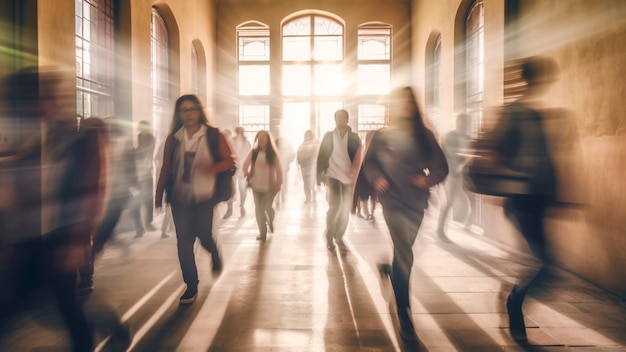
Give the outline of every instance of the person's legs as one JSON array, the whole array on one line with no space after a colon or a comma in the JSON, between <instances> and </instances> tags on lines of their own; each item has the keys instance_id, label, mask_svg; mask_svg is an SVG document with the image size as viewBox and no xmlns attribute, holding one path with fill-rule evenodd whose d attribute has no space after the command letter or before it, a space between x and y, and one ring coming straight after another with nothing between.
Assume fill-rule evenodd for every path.
<instances>
[{"instance_id":1,"label":"person's legs","mask_svg":"<svg viewBox=\"0 0 626 352\"><path fill-rule=\"evenodd\" d=\"M265 212L267 215L267 222L269 229L269 230L272 234L274 231L274 225L275 211L273 207L273 202L276 195L277 194L272 192L269 192L265 193L263 202L264 204Z\"/></svg>"},{"instance_id":2,"label":"person's legs","mask_svg":"<svg viewBox=\"0 0 626 352\"><path fill-rule=\"evenodd\" d=\"M515 196L507 199L505 203L505 210L506 214L524 237L539 262L538 266L529 270L520 277L517 285L513 287L507 299L507 311L509 318L509 329L512 336L517 342L524 342L527 340L523 315L522 306L528 289L541 284L545 278L546 247L543 223L546 202L543 197L535 196Z\"/></svg>"},{"instance_id":3,"label":"person's legs","mask_svg":"<svg viewBox=\"0 0 626 352\"><path fill-rule=\"evenodd\" d=\"M242 174L237 177L237 181L239 196L239 200L240 214L242 217L246 215L245 208L245 201L246 203L248 189L247 184L245 178Z\"/></svg>"},{"instance_id":4,"label":"person's legs","mask_svg":"<svg viewBox=\"0 0 626 352\"><path fill-rule=\"evenodd\" d=\"M141 181L141 190L143 202L143 206L145 207L145 221L144 225L147 230L152 231L157 230L152 226L153 218L153 209L154 205L153 192L153 180L154 179L151 178Z\"/></svg>"},{"instance_id":5,"label":"person's legs","mask_svg":"<svg viewBox=\"0 0 626 352\"><path fill-rule=\"evenodd\" d=\"M194 206L193 212L195 212L194 221L194 233L198 233L197 234L202 246L212 255L212 266L213 270L220 270L222 266L220 255L213 236L213 217L215 204L211 201L200 203Z\"/></svg>"},{"instance_id":6,"label":"person's legs","mask_svg":"<svg viewBox=\"0 0 626 352\"><path fill-rule=\"evenodd\" d=\"M253 195L255 207L255 215L258 228L260 233L257 239L261 240L265 240L267 233L267 222L266 207L264 203L265 199L264 192L253 191Z\"/></svg>"},{"instance_id":7,"label":"person's legs","mask_svg":"<svg viewBox=\"0 0 626 352\"><path fill-rule=\"evenodd\" d=\"M339 203L336 227L334 235L336 241L342 244L342 239L347 227L349 221L350 211L350 207L352 203L353 199L352 194L352 189L351 185L346 185L339 182Z\"/></svg>"},{"instance_id":8,"label":"person's legs","mask_svg":"<svg viewBox=\"0 0 626 352\"><path fill-rule=\"evenodd\" d=\"M341 189L341 182L332 178L327 178L326 186L328 189L328 199L329 207L327 212L326 221L327 226L326 233L327 246L330 250L334 248L333 240L338 230L338 223L342 204L341 201L342 194Z\"/></svg>"},{"instance_id":9,"label":"person's legs","mask_svg":"<svg viewBox=\"0 0 626 352\"><path fill-rule=\"evenodd\" d=\"M193 221L194 212L191 206L185 206L177 204L173 204L171 207L174 224L176 228L177 245L178 249L178 255L184 282L189 286L197 286L198 280L197 270L195 262L195 257L193 249L196 235L194 232Z\"/></svg>"},{"instance_id":10,"label":"person's legs","mask_svg":"<svg viewBox=\"0 0 626 352\"><path fill-rule=\"evenodd\" d=\"M454 203L458 193L460 192L460 178L452 176L447 179L445 185L445 189L446 199L445 203L442 207L439 215L438 222L438 226L437 233L440 239L446 242L450 242L445 233L445 224L449 213Z\"/></svg>"}]
</instances>

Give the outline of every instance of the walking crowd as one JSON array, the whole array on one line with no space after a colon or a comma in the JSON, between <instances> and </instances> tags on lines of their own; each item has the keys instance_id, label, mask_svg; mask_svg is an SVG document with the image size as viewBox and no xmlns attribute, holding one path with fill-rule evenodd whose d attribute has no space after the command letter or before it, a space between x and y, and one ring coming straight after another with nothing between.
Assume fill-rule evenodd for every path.
<instances>
[{"instance_id":1,"label":"walking crowd","mask_svg":"<svg viewBox=\"0 0 626 352\"><path fill-rule=\"evenodd\" d=\"M14 106L12 117L20 127L21 139L16 153L0 158L2 202L0 210L2 236L0 256L3 285L0 294L0 324L17 311L25 299L40 287L51 288L71 336L75 351L94 351L94 338L77 296L94 291L94 264L108 243L115 242L126 210L133 222L136 240L158 230L154 226L154 209L164 214L160 238L167 239L174 228L180 269L186 289L178 301L182 305L192 304L198 296L199 280L194 251L196 237L211 256L213 272L219 273L225 264L213 230L214 209L223 201L226 206L225 220L233 216L235 203L240 217L246 217L245 202L251 188L260 246L275 232L275 213L288 202L289 171L293 160L299 170L305 204L318 203L317 189L324 187L328 204L324 241L328 251L348 251L343 239L352 213L374 223L378 203L393 244L393 261L377 265L379 272L392 283L401 338L408 342L417 338L412 319L409 289L414 258L414 244L432 194L440 184L446 188L439 200L438 237L444 242L451 242L445 231L448 216L461 198L467 211L462 223L468 230L471 226L472 203L464 185L465 170L472 162L468 114L457 114L456 128L439 141L418 104L414 90L408 86L394 91L388 96L389 116L387 127L366 133L364 142L350 126L349 111L341 109L334 113L335 128L317 139L312 129L305 132L302 144L294 151L285 135L278 139L268 130L259 130L250 142L243 126L236 127L234 137L214 125L197 95L183 95L176 101L167 135L158 148L149 121L139 121L136 144L127 132L131 123L119 117L77 119L71 107L71 73L25 70L8 79L8 98ZM524 193L506 193L505 211L542 264L546 259L543 220L545 209L555 198L556 180L540 112L535 103L550 83L555 82L558 69L550 58L529 58L522 66L522 76L528 85L525 95L505 108L496 129L477 145L490 151L486 164L502 165L523 175L528 187ZM527 290L544 282L543 265L534 272L521 278L509 294L506 304L512 337L521 344L527 341L522 307Z\"/></svg>"}]
</instances>

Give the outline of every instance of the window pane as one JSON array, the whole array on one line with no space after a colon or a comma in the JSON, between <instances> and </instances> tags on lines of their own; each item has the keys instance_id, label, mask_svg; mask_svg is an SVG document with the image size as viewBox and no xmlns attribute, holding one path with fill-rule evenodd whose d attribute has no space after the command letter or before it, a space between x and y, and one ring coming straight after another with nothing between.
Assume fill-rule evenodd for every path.
<instances>
[{"instance_id":1,"label":"window pane","mask_svg":"<svg viewBox=\"0 0 626 352\"><path fill-rule=\"evenodd\" d=\"M308 102L295 102L293 103L285 103L283 106L283 118L281 126L281 136L287 136L293 147L296 148L303 142L304 131L311 129L310 109L312 105Z\"/></svg>"},{"instance_id":2,"label":"window pane","mask_svg":"<svg viewBox=\"0 0 626 352\"><path fill-rule=\"evenodd\" d=\"M239 105L239 121L238 125L244 127L245 133L249 140L253 141L257 132L261 130L269 130L270 126L269 105Z\"/></svg>"},{"instance_id":3,"label":"window pane","mask_svg":"<svg viewBox=\"0 0 626 352\"><path fill-rule=\"evenodd\" d=\"M246 65L244 66L239 66L239 95L269 95L270 87L269 65Z\"/></svg>"},{"instance_id":4,"label":"window pane","mask_svg":"<svg viewBox=\"0 0 626 352\"><path fill-rule=\"evenodd\" d=\"M364 139L367 131L377 130L385 126L385 121L386 109L385 105L373 104L358 104L358 129L360 136Z\"/></svg>"},{"instance_id":5,"label":"window pane","mask_svg":"<svg viewBox=\"0 0 626 352\"><path fill-rule=\"evenodd\" d=\"M316 16L315 19L315 36L322 35L336 35L343 36L343 27L337 22L328 18Z\"/></svg>"},{"instance_id":6,"label":"window pane","mask_svg":"<svg viewBox=\"0 0 626 352\"><path fill-rule=\"evenodd\" d=\"M318 65L314 67L314 94L320 96L339 95L343 93L345 83L343 79L342 65Z\"/></svg>"},{"instance_id":7,"label":"window pane","mask_svg":"<svg viewBox=\"0 0 626 352\"><path fill-rule=\"evenodd\" d=\"M314 39L314 56L315 60L341 60L343 57L343 43L342 36L316 36Z\"/></svg>"},{"instance_id":8,"label":"window pane","mask_svg":"<svg viewBox=\"0 0 626 352\"><path fill-rule=\"evenodd\" d=\"M239 37L239 61L269 61L269 37L262 38L248 37Z\"/></svg>"},{"instance_id":9,"label":"window pane","mask_svg":"<svg viewBox=\"0 0 626 352\"><path fill-rule=\"evenodd\" d=\"M335 124L334 115L336 111L343 108L342 102L335 101L333 102L321 102L317 104L316 114L317 112L316 120L318 123L319 132L318 136L322 137L325 132L331 131L335 129Z\"/></svg>"},{"instance_id":10,"label":"window pane","mask_svg":"<svg viewBox=\"0 0 626 352\"><path fill-rule=\"evenodd\" d=\"M288 61L303 61L311 59L311 50L310 37L283 37L283 60Z\"/></svg>"},{"instance_id":11,"label":"window pane","mask_svg":"<svg viewBox=\"0 0 626 352\"><path fill-rule=\"evenodd\" d=\"M374 94L372 95L388 94L390 87L390 66L386 64L381 65L358 65L358 93L361 94Z\"/></svg>"},{"instance_id":12,"label":"window pane","mask_svg":"<svg viewBox=\"0 0 626 352\"><path fill-rule=\"evenodd\" d=\"M290 22L283 27L283 36L298 36L307 35L305 36L311 35L311 19L311 16L301 17Z\"/></svg>"},{"instance_id":13,"label":"window pane","mask_svg":"<svg viewBox=\"0 0 626 352\"><path fill-rule=\"evenodd\" d=\"M285 65L283 68L283 95L309 95L311 92L311 87L310 66L306 65Z\"/></svg>"},{"instance_id":14,"label":"window pane","mask_svg":"<svg viewBox=\"0 0 626 352\"><path fill-rule=\"evenodd\" d=\"M358 60L390 60L390 37L373 37L359 36L358 43Z\"/></svg>"}]
</instances>

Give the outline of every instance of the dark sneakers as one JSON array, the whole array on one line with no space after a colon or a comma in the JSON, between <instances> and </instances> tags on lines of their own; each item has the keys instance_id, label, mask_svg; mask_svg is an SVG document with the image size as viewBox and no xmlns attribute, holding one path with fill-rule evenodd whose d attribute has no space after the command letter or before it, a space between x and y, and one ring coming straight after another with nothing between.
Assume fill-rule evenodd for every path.
<instances>
[{"instance_id":1,"label":"dark sneakers","mask_svg":"<svg viewBox=\"0 0 626 352\"><path fill-rule=\"evenodd\" d=\"M192 286L188 285L186 290L180 298L180 305L185 305L193 303L196 299L198 294L197 286Z\"/></svg>"}]
</instances>

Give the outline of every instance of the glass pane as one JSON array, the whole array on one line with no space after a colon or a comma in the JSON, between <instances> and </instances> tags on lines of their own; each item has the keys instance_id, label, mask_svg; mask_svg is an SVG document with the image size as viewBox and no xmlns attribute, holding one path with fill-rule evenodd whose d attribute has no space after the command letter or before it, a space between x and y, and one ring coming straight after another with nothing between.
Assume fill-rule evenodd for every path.
<instances>
[{"instance_id":1,"label":"glass pane","mask_svg":"<svg viewBox=\"0 0 626 352\"><path fill-rule=\"evenodd\" d=\"M283 61L303 61L311 59L311 50L310 37L283 37Z\"/></svg>"},{"instance_id":2,"label":"glass pane","mask_svg":"<svg viewBox=\"0 0 626 352\"><path fill-rule=\"evenodd\" d=\"M385 121L386 109L385 105L373 104L358 104L358 131L363 141L367 131L377 130L385 126Z\"/></svg>"},{"instance_id":3,"label":"glass pane","mask_svg":"<svg viewBox=\"0 0 626 352\"><path fill-rule=\"evenodd\" d=\"M306 36L311 35L311 19L310 15L305 17L302 17L294 20L286 24L283 28L283 36L300 36L304 35Z\"/></svg>"},{"instance_id":4,"label":"glass pane","mask_svg":"<svg viewBox=\"0 0 626 352\"><path fill-rule=\"evenodd\" d=\"M238 125L244 127L246 137L252 142L257 132L261 130L269 130L270 126L269 105L239 105L239 118Z\"/></svg>"},{"instance_id":5,"label":"glass pane","mask_svg":"<svg viewBox=\"0 0 626 352\"><path fill-rule=\"evenodd\" d=\"M311 85L310 66L306 65L285 65L283 68L283 94L292 96L303 95L309 95L311 92Z\"/></svg>"},{"instance_id":6,"label":"glass pane","mask_svg":"<svg viewBox=\"0 0 626 352\"><path fill-rule=\"evenodd\" d=\"M310 112L311 104L308 102L296 102L292 103L285 103L283 106L283 117L280 130L282 136L286 136L293 147L296 150L303 141L305 131L311 129L311 123Z\"/></svg>"},{"instance_id":7,"label":"glass pane","mask_svg":"<svg viewBox=\"0 0 626 352\"><path fill-rule=\"evenodd\" d=\"M318 65L314 67L314 94L320 96L339 95L343 93L345 83L343 79L342 65Z\"/></svg>"},{"instance_id":8,"label":"glass pane","mask_svg":"<svg viewBox=\"0 0 626 352\"><path fill-rule=\"evenodd\" d=\"M253 65L247 66L239 66L239 95L269 95L270 87L269 65Z\"/></svg>"},{"instance_id":9,"label":"glass pane","mask_svg":"<svg viewBox=\"0 0 626 352\"><path fill-rule=\"evenodd\" d=\"M368 37L360 36L358 40L358 60L390 60L390 37Z\"/></svg>"},{"instance_id":10,"label":"glass pane","mask_svg":"<svg viewBox=\"0 0 626 352\"><path fill-rule=\"evenodd\" d=\"M358 87L357 89L359 94L371 94L373 95L388 94L390 89L390 66L386 64L380 65L358 65Z\"/></svg>"},{"instance_id":11,"label":"glass pane","mask_svg":"<svg viewBox=\"0 0 626 352\"><path fill-rule=\"evenodd\" d=\"M315 35L343 35L343 27L337 22L328 18L315 16Z\"/></svg>"},{"instance_id":12,"label":"glass pane","mask_svg":"<svg viewBox=\"0 0 626 352\"><path fill-rule=\"evenodd\" d=\"M239 61L269 61L269 38L257 38L253 37L251 38L239 37Z\"/></svg>"},{"instance_id":13,"label":"glass pane","mask_svg":"<svg viewBox=\"0 0 626 352\"><path fill-rule=\"evenodd\" d=\"M334 115L336 111L343 108L342 102L333 101L335 102L321 102L317 104L316 115L316 120L318 124L318 136L322 137L325 132L331 131L335 129L335 124Z\"/></svg>"},{"instance_id":14,"label":"glass pane","mask_svg":"<svg viewBox=\"0 0 626 352\"><path fill-rule=\"evenodd\" d=\"M320 37L316 36L314 39L314 56L315 60L342 60L343 56L343 43L342 36L326 36Z\"/></svg>"}]
</instances>

